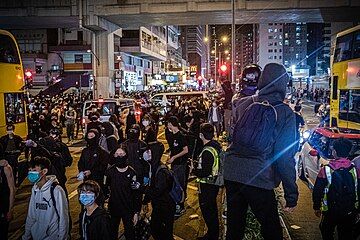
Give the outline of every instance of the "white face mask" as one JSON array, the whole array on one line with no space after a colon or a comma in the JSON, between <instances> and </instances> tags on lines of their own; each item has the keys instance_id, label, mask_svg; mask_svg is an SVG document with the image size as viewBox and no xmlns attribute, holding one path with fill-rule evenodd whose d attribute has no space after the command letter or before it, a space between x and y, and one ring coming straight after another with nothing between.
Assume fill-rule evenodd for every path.
<instances>
[{"instance_id":1,"label":"white face mask","mask_svg":"<svg viewBox=\"0 0 360 240\"><path fill-rule=\"evenodd\" d=\"M186 105L185 110L188 110L188 107Z\"/></svg>"},{"instance_id":2,"label":"white face mask","mask_svg":"<svg viewBox=\"0 0 360 240\"><path fill-rule=\"evenodd\" d=\"M143 120L142 123L143 126L146 127L148 126L150 122L147 120Z\"/></svg>"},{"instance_id":3,"label":"white face mask","mask_svg":"<svg viewBox=\"0 0 360 240\"><path fill-rule=\"evenodd\" d=\"M8 135L12 135L14 133L13 130L8 130L7 133Z\"/></svg>"}]
</instances>

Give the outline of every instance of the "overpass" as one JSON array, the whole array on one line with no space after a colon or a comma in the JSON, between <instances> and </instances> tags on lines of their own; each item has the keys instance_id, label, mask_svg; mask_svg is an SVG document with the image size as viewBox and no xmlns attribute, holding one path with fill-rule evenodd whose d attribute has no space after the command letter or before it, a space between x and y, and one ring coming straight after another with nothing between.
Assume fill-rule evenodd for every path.
<instances>
[{"instance_id":1,"label":"overpass","mask_svg":"<svg viewBox=\"0 0 360 240\"><path fill-rule=\"evenodd\" d=\"M52 1L42 0L1 0L0 5L0 28L25 28L78 27L82 25L96 31L106 29L108 24L104 19L122 28L132 28L151 25L192 25L215 24L231 24L231 0L97 0L56 0ZM272 22L360 22L360 0L235 0L236 24Z\"/></svg>"}]
</instances>

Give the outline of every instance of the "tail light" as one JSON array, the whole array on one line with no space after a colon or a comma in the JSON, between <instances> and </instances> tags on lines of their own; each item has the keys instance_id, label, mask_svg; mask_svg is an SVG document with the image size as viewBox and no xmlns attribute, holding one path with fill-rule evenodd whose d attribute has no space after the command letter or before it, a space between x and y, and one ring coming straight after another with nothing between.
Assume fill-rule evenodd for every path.
<instances>
[{"instance_id":1,"label":"tail light","mask_svg":"<svg viewBox=\"0 0 360 240\"><path fill-rule=\"evenodd\" d=\"M314 149L312 150L310 150L309 155L313 156L314 157L318 156L318 151Z\"/></svg>"}]
</instances>

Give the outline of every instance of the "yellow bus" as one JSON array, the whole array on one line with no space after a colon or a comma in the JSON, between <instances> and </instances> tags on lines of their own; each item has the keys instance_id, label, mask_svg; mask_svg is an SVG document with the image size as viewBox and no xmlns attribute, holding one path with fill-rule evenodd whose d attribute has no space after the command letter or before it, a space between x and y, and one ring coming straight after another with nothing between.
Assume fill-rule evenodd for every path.
<instances>
[{"instance_id":1,"label":"yellow bus","mask_svg":"<svg viewBox=\"0 0 360 240\"><path fill-rule=\"evenodd\" d=\"M330 113L330 126L333 127L343 128L356 130L360 130L360 25L339 33L336 37L336 43L333 55L331 88Z\"/></svg>"},{"instance_id":2,"label":"yellow bus","mask_svg":"<svg viewBox=\"0 0 360 240\"><path fill-rule=\"evenodd\" d=\"M24 74L19 49L15 39L12 34L4 30L0 30L0 136L6 135L6 125L11 123L15 125L15 134L16 134L24 138L27 136L27 127L26 108L24 96Z\"/></svg>"}]
</instances>

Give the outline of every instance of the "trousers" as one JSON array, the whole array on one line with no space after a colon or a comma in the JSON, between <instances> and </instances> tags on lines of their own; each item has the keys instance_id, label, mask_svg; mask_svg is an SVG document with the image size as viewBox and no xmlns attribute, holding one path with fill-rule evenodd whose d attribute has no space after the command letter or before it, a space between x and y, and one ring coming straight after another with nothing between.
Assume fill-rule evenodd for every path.
<instances>
[{"instance_id":1,"label":"trousers","mask_svg":"<svg viewBox=\"0 0 360 240\"><path fill-rule=\"evenodd\" d=\"M154 239L157 240L173 240L173 233L174 217L176 206L174 202L173 204L165 205L153 205L153 211L152 209L150 228L151 226L151 233Z\"/></svg>"},{"instance_id":2,"label":"trousers","mask_svg":"<svg viewBox=\"0 0 360 240\"><path fill-rule=\"evenodd\" d=\"M199 203L202 214L208 230L206 234L208 240L218 240L219 236L219 223L218 214L217 201L217 197L219 190L219 186L213 185L212 184L200 183L199 196Z\"/></svg>"},{"instance_id":3,"label":"trousers","mask_svg":"<svg viewBox=\"0 0 360 240\"><path fill-rule=\"evenodd\" d=\"M129 214L124 214L121 216L119 216L111 215L111 222L113 235L113 239L118 239L119 226L122 219L123 222L125 233L124 233L126 240L135 240L135 231L133 222L133 218L134 214Z\"/></svg>"},{"instance_id":4,"label":"trousers","mask_svg":"<svg viewBox=\"0 0 360 240\"><path fill-rule=\"evenodd\" d=\"M227 193L227 233L226 240L236 240L243 239L246 225L246 218L249 205L257 220L261 223L261 234L265 240L283 240L283 234L278 213L277 204L274 191L259 188L232 181L225 181L225 185Z\"/></svg>"},{"instance_id":5,"label":"trousers","mask_svg":"<svg viewBox=\"0 0 360 240\"><path fill-rule=\"evenodd\" d=\"M320 229L322 236L323 240L333 240L334 238L335 227L337 227L338 239L339 240L347 240L356 239L353 235L353 227L355 223L355 214L353 214L343 218L334 217L327 213L323 213L322 218L320 224Z\"/></svg>"}]
</instances>

